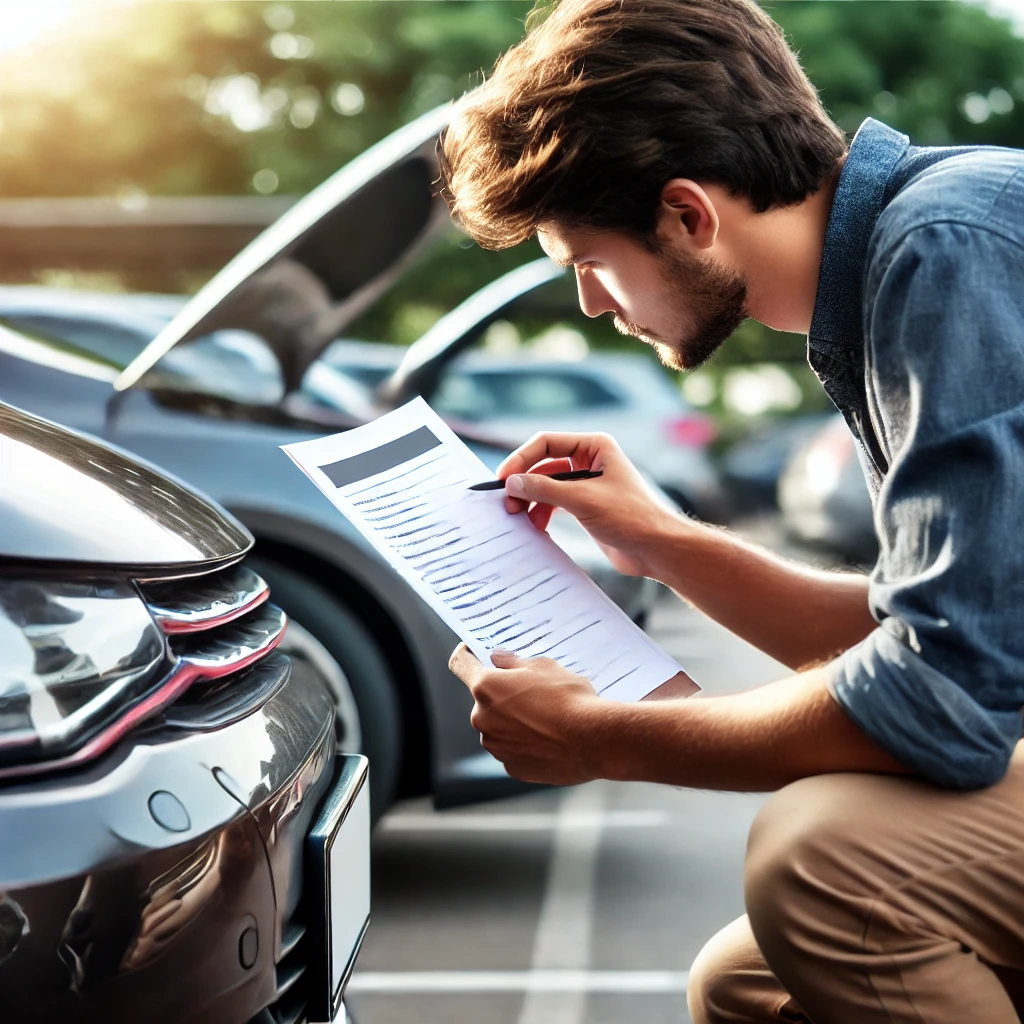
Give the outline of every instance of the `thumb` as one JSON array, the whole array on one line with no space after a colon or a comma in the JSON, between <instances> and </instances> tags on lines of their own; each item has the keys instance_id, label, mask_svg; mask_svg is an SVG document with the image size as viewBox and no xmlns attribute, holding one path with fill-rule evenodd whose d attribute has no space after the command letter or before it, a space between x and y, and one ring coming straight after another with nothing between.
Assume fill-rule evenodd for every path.
<instances>
[{"instance_id":1,"label":"thumb","mask_svg":"<svg viewBox=\"0 0 1024 1024\"><path fill-rule=\"evenodd\" d=\"M513 668L519 665L522 659L512 652L504 649L499 648L492 651L490 656L492 664L496 667L506 669Z\"/></svg>"},{"instance_id":2,"label":"thumb","mask_svg":"<svg viewBox=\"0 0 1024 1024\"><path fill-rule=\"evenodd\" d=\"M506 491L509 496L527 501L563 507L563 497L567 492L565 482L553 480L543 473L513 474L505 480Z\"/></svg>"}]
</instances>

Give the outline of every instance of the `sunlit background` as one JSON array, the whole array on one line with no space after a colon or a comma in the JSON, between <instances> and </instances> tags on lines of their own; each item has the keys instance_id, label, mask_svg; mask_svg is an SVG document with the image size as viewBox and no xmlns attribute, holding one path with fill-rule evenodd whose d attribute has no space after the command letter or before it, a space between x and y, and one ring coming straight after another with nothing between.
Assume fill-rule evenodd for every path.
<instances>
[{"instance_id":1,"label":"sunlit background","mask_svg":"<svg viewBox=\"0 0 1024 1024\"><path fill-rule=\"evenodd\" d=\"M373 0L287 3L51 0L29 3L1 0L0 13L0 248L0 280L112 289L191 292L245 239L224 235L221 246L147 259L126 258L115 236L104 233L101 203L89 246L60 246L61 218L81 218L80 206L41 201L105 196L122 211L141 211L165 197L249 197L252 223L267 222L356 154L418 114L463 93L521 33L531 4L510 0L431 3ZM833 117L851 134L867 114L883 119L922 143L990 143L1024 146L1024 0L882 2L793 0L766 4L794 43ZM804 339L747 323L708 367L677 382L689 402L719 418L721 448L780 419L827 410L826 398L804 362ZM539 254L532 243L506 253L484 253L453 231L352 329L358 337L406 344L416 339L449 309L504 270ZM629 344L608 328L569 317L555 322L503 323L493 327L485 343L505 353L536 341L554 356L579 360L589 351ZM45 222L49 234L40 242L26 226Z\"/></svg>"}]
</instances>

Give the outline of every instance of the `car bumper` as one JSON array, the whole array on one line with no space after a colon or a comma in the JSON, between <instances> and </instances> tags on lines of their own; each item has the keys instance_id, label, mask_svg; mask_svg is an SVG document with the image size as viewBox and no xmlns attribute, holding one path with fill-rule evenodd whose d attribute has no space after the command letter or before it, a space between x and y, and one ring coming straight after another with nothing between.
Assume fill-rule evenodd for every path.
<instances>
[{"instance_id":1,"label":"car bumper","mask_svg":"<svg viewBox=\"0 0 1024 1024\"><path fill-rule=\"evenodd\" d=\"M136 735L84 771L0 790L0 1000L4 1018L41 1024L145 1019L153 1022L243 1024L255 1017L276 1022L305 1020L303 978L311 950L303 916L303 854L306 835L335 775L334 706L317 678L296 672L257 709L226 725L181 729L162 724Z\"/></svg>"}]
</instances>

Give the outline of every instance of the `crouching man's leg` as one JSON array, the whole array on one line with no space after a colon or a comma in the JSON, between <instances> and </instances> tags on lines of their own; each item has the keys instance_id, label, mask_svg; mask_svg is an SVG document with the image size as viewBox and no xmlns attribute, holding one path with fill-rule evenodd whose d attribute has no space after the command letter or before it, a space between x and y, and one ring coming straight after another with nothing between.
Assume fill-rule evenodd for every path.
<instances>
[{"instance_id":1,"label":"crouching man's leg","mask_svg":"<svg viewBox=\"0 0 1024 1024\"><path fill-rule=\"evenodd\" d=\"M968 1021L1019 1024L1014 1002L1024 964L1024 751L1019 747L1006 779L988 790L960 795L896 777L852 774L814 777L793 784L772 797L759 814L749 839L745 885L748 915L710 942L694 966L691 1009L695 1022L812 1020L816 1024L963 1024Z\"/></svg>"},{"instance_id":2,"label":"crouching man's leg","mask_svg":"<svg viewBox=\"0 0 1024 1024\"><path fill-rule=\"evenodd\" d=\"M755 942L748 919L744 916L723 929L708 942L691 968L687 990L688 1005L693 1024L764 1024L782 1022L807 1022L805 1017L768 967Z\"/></svg>"}]
</instances>

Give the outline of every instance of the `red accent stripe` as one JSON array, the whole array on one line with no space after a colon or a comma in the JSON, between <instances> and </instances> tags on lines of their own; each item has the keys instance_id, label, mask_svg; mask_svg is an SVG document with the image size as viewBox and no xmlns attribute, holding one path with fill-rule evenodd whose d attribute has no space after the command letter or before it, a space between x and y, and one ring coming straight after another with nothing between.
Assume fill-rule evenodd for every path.
<instances>
[{"instance_id":1,"label":"red accent stripe","mask_svg":"<svg viewBox=\"0 0 1024 1024\"><path fill-rule=\"evenodd\" d=\"M190 621L164 617L154 612L154 618L165 634L170 635L198 632L212 629L232 621L251 611L266 601L270 594L270 587L264 582L264 588L248 603L231 609L221 615L198 619L194 619Z\"/></svg>"},{"instance_id":2,"label":"red accent stripe","mask_svg":"<svg viewBox=\"0 0 1024 1024\"><path fill-rule=\"evenodd\" d=\"M246 669L272 652L284 638L288 617L282 613L283 626L280 632L266 645L240 660L227 664L220 670L212 671L187 661L180 661L177 668L163 686L150 694L121 718L111 724L77 751L61 759L16 766L0 769L0 779L21 777L81 766L103 754L135 727L174 702L198 679L215 679Z\"/></svg>"}]
</instances>

